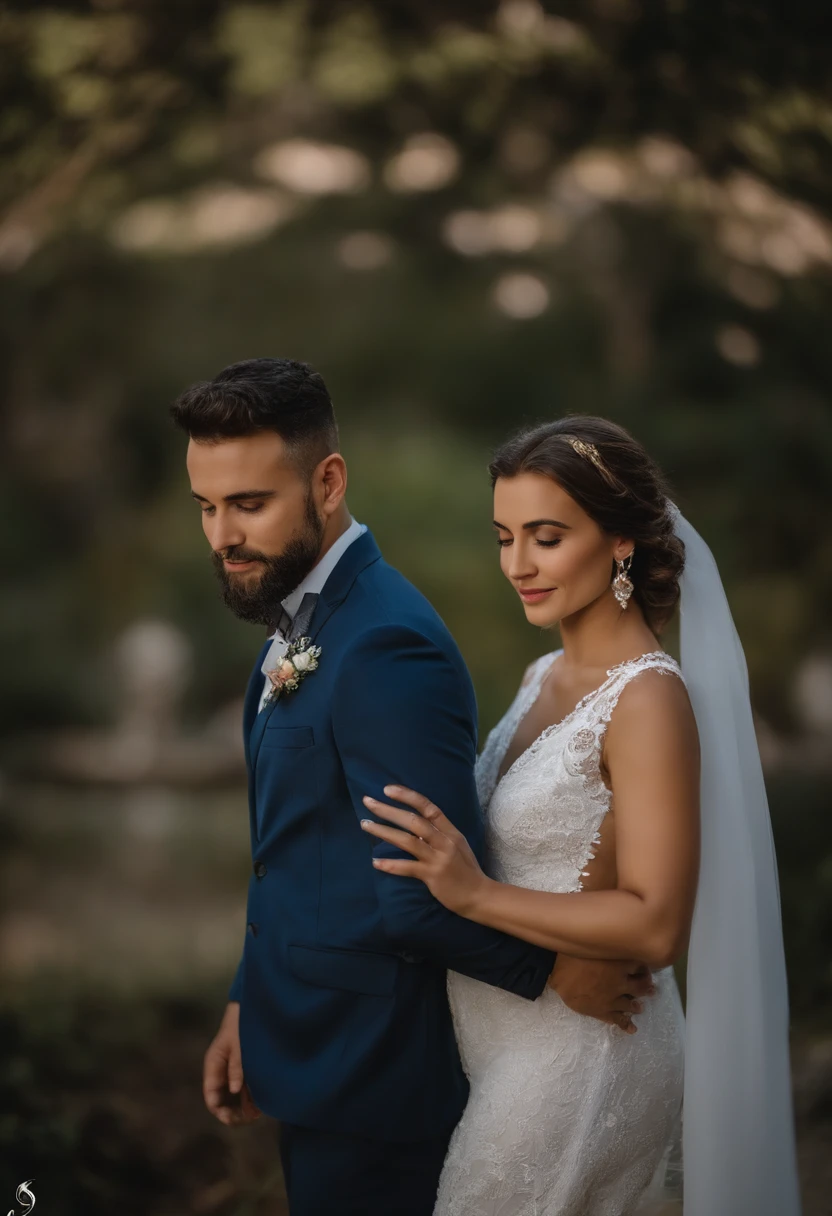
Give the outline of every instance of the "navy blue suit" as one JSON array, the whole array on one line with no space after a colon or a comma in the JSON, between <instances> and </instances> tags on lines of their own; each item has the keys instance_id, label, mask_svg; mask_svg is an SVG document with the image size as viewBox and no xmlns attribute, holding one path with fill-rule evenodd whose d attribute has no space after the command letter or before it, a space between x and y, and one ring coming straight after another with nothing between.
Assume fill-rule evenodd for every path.
<instances>
[{"instance_id":1,"label":"navy blue suit","mask_svg":"<svg viewBox=\"0 0 832 1216\"><path fill-rule=\"evenodd\" d=\"M401 1146L449 1136L467 1101L468 1085L460 1063L446 996L446 967L533 999L543 991L555 954L447 911L419 880L378 872L371 857L406 855L361 831L358 820L369 817L362 795L384 799L383 786L393 781L422 791L447 813L482 859L483 821L472 774L476 755L476 704L470 677L455 642L430 604L407 580L384 561L369 531L346 549L322 590L308 633L322 649L319 666L296 690L257 713L266 644L255 664L246 694L244 721L253 866L248 896L246 946L228 998L240 1001L241 1055L246 1082L258 1108L282 1122L332 1135L365 1137Z\"/></svg>"}]
</instances>

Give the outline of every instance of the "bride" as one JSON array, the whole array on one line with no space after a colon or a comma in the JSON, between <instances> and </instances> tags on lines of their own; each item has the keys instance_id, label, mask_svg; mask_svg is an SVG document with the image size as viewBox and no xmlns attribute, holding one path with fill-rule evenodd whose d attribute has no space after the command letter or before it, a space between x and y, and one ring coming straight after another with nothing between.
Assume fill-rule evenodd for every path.
<instances>
[{"instance_id":1,"label":"bride","mask_svg":"<svg viewBox=\"0 0 832 1216\"><path fill-rule=\"evenodd\" d=\"M788 1018L778 888L767 802L753 729L744 657L710 550L670 500L664 478L641 446L622 428L598 417L571 416L514 437L499 450L490 466L501 568L522 601L528 622L542 629L559 625L563 646L530 665L512 705L488 738L477 765L478 790L487 821L487 874L441 809L413 790L388 785L384 793L400 806L364 799L378 820L363 820L364 830L402 849L404 859L375 859L379 869L420 879L454 912L558 952L589 958L640 958L653 968L657 992L637 1014L631 1033L573 1012L557 994L557 970L537 1002L449 971L448 990L460 1052L471 1085L469 1101L452 1137L439 1185L435 1216L618 1216L678 1210L680 1128L686 1216L795 1216L799 1213L787 1049ZM681 608L681 665L656 643L678 604ZM688 949L687 1015L683 1015L672 964Z\"/></svg>"}]
</instances>

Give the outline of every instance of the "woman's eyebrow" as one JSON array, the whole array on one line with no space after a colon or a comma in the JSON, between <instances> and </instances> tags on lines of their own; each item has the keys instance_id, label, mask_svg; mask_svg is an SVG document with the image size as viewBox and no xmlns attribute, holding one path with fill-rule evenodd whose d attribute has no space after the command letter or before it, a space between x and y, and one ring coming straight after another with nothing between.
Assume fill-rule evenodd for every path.
<instances>
[{"instance_id":1,"label":"woman's eyebrow","mask_svg":"<svg viewBox=\"0 0 832 1216\"><path fill-rule=\"evenodd\" d=\"M559 527L566 530L571 530L572 526L560 521L552 519L539 519L523 524L524 530L530 530L542 526L552 526ZM507 527L495 520L493 523L494 527L509 531Z\"/></svg>"}]
</instances>

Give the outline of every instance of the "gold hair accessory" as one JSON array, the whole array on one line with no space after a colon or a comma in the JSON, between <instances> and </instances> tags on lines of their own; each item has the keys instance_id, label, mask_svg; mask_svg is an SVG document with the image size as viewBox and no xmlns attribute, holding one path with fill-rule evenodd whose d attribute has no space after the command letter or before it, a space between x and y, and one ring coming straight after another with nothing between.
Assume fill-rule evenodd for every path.
<instances>
[{"instance_id":1,"label":"gold hair accessory","mask_svg":"<svg viewBox=\"0 0 832 1216\"><path fill-rule=\"evenodd\" d=\"M610 485L616 485L616 479L604 463L595 445L569 435L561 435L573 448L577 453L590 460Z\"/></svg>"},{"instance_id":2,"label":"gold hair accessory","mask_svg":"<svg viewBox=\"0 0 832 1216\"><path fill-rule=\"evenodd\" d=\"M569 436L563 436L576 452L592 461L600 471L605 472L606 470L602 460L595 445L587 443L578 438L574 438Z\"/></svg>"}]
</instances>

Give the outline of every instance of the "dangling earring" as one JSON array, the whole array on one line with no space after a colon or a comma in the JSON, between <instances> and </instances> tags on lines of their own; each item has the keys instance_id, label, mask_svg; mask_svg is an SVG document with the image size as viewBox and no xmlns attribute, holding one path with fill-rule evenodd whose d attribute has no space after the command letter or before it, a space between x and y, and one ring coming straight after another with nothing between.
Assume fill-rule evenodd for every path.
<instances>
[{"instance_id":1,"label":"dangling earring","mask_svg":"<svg viewBox=\"0 0 832 1216\"><path fill-rule=\"evenodd\" d=\"M615 559L618 567L618 571L611 584L615 597L622 609L626 609L631 595L634 589L633 583L629 576L629 570L632 563L633 551L623 560Z\"/></svg>"}]
</instances>

